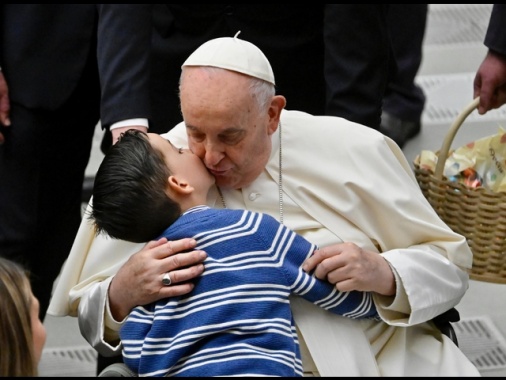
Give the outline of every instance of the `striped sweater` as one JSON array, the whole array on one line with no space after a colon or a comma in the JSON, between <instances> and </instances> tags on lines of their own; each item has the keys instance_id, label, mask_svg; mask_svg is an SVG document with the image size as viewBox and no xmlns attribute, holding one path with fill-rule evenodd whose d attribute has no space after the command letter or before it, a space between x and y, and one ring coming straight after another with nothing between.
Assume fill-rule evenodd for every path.
<instances>
[{"instance_id":1,"label":"striped sweater","mask_svg":"<svg viewBox=\"0 0 506 380\"><path fill-rule=\"evenodd\" d=\"M213 209L206 206L198 206L189 210L163 233L170 240L192 237L197 241L197 249L206 251L205 271L195 282L195 288L190 294L162 300L148 305L135 308L127 319L120 332L123 349L123 359L130 369L142 376L302 376L302 367L297 334L289 303L289 294L296 294L334 313L351 318L372 318L378 316L370 293L354 291L350 292L339 292L331 284L317 279L300 269L303 262L317 247L267 215L243 210Z\"/></svg>"}]
</instances>

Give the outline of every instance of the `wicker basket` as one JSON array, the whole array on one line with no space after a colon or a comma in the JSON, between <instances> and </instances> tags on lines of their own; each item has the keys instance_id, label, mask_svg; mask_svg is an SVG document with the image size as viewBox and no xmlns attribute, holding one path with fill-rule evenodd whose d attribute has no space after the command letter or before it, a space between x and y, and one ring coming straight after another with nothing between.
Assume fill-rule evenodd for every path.
<instances>
[{"instance_id":1,"label":"wicker basket","mask_svg":"<svg viewBox=\"0 0 506 380\"><path fill-rule=\"evenodd\" d=\"M451 126L443 142L441 149L437 152L438 160L434 174L433 172L420 168L419 161L420 155L414 160L414 169L416 178L423 193L443 221L456 232L465 236L473 253L473 265L469 272L471 279L502 284L506 283L506 192L495 192L482 188L470 188L463 184L450 181L443 176L444 164L450 153L450 147L458 130L466 118L479 105L479 98L476 98L459 114Z\"/></svg>"}]
</instances>

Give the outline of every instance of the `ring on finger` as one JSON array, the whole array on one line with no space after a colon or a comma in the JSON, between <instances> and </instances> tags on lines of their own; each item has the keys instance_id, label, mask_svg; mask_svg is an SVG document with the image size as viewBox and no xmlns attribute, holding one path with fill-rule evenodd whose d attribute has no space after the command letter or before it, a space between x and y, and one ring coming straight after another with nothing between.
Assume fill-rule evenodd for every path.
<instances>
[{"instance_id":1,"label":"ring on finger","mask_svg":"<svg viewBox=\"0 0 506 380\"><path fill-rule=\"evenodd\" d=\"M164 274L162 278L162 284L165 286L170 286L172 282L171 278L169 273L168 272Z\"/></svg>"}]
</instances>

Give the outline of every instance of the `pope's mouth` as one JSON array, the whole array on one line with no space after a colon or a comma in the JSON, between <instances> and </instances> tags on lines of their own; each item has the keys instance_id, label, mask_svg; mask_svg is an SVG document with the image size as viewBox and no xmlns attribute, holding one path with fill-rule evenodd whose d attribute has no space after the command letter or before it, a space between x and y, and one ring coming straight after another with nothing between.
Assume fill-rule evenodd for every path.
<instances>
[{"instance_id":1,"label":"pope's mouth","mask_svg":"<svg viewBox=\"0 0 506 380\"><path fill-rule=\"evenodd\" d=\"M221 177L225 176L228 171L226 170L220 170L208 169L211 174L216 177Z\"/></svg>"}]
</instances>

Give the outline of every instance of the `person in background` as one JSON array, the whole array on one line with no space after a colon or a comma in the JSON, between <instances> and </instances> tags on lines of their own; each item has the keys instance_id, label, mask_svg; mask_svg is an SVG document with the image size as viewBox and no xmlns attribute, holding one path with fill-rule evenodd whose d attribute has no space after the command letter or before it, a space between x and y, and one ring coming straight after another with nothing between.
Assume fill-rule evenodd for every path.
<instances>
[{"instance_id":1,"label":"person in background","mask_svg":"<svg viewBox=\"0 0 506 380\"><path fill-rule=\"evenodd\" d=\"M342 318L295 297L290 302L299 333L305 375L406 376L480 375L478 370L451 340L438 330L432 319L458 304L467 290L469 278L465 270L472 266L472 253L464 237L455 233L441 220L422 194L410 165L399 146L378 131L337 117L313 115L285 108L287 101L282 95L276 95L274 74L268 60L260 50L236 36L210 40L195 50L182 65L180 101L184 120L164 136L176 146L189 149L202 160L215 179L220 191L207 198L208 205L267 213L320 247L302 266L305 271L330 282L339 291L370 291L381 320ZM119 355L121 351L117 331L132 308L161 299L189 293L195 285L194 281L204 270L203 264L187 265L192 260L205 260L206 254L190 238L133 244L97 236L88 221L83 221L71 253L61 273L50 308L52 315L75 315L85 340L103 354ZM253 90L267 82L271 96L265 108L258 109ZM167 272L171 277L171 286L164 286L162 279Z\"/></svg>"},{"instance_id":2,"label":"person in background","mask_svg":"<svg viewBox=\"0 0 506 380\"><path fill-rule=\"evenodd\" d=\"M151 5L130 4L2 4L0 14L0 145L0 256L20 262L31 272L33 290L40 303L40 318L44 319L55 280L71 248L82 217L81 195L84 175L89 159L95 128L100 119L103 128L119 126L120 130L126 126L147 130L147 121L139 125L139 118L149 119L149 51L151 35Z\"/></svg>"},{"instance_id":3,"label":"person in background","mask_svg":"<svg viewBox=\"0 0 506 380\"><path fill-rule=\"evenodd\" d=\"M378 130L380 126L383 98L389 82L399 84L399 75L407 82L413 73L400 74L394 78L396 61L393 56L394 51L400 54L390 37L399 27L394 26L404 14L418 23L409 27L410 33L402 32L405 37L413 36L412 45L416 53L423 36L422 19L424 5L362 4L307 4L301 5L271 4L267 13L263 4L155 4L153 8L152 63L151 100L154 109L150 132L164 133L183 120L179 106L178 89L181 65L192 52L203 43L214 38L231 36L240 30L242 37L255 44L267 55L276 74L276 89L288 99L287 108L306 112L316 115L329 115L342 117ZM120 131L113 131L115 142ZM413 68L419 57L413 56Z\"/></svg>"},{"instance_id":4,"label":"person in background","mask_svg":"<svg viewBox=\"0 0 506 380\"><path fill-rule=\"evenodd\" d=\"M46 329L39 317L39 303L32 290L28 273L22 266L13 261L0 257L0 377L36 377L38 373L38 366L46 339Z\"/></svg>"},{"instance_id":5,"label":"person in background","mask_svg":"<svg viewBox=\"0 0 506 380\"><path fill-rule=\"evenodd\" d=\"M393 59L396 67L391 73L383 99L383 107L381 119L380 131L391 138L403 149L406 142L417 135L421 130L421 121L426 99L423 89L416 83L415 79L422 62L422 51L428 12L428 4L389 4L387 15L387 21L391 44Z\"/></svg>"},{"instance_id":6,"label":"person in background","mask_svg":"<svg viewBox=\"0 0 506 380\"><path fill-rule=\"evenodd\" d=\"M198 247L205 248L209 258L203 263L207 268L191 293L182 297L165 299L133 309L120 332L124 362L139 376L227 376L234 375L303 376L297 333L289 305L289 295L295 294L331 312L351 318L377 318L371 292L338 292L329 282L318 280L301 269L301 264L317 248L269 215L242 210L212 209L205 204L215 180L199 158L188 150L175 147L160 135L133 130L124 133L103 159L96 176L93 194L93 207L89 217L94 223L97 233L132 242L143 242L163 237L172 240L188 237L195 238ZM157 352L151 352L149 345L160 339ZM259 95L257 107L262 107L266 96ZM166 273L166 279L170 285L170 275ZM216 356L226 360L215 360Z\"/></svg>"},{"instance_id":7,"label":"person in background","mask_svg":"<svg viewBox=\"0 0 506 380\"><path fill-rule=\"evenodd\" d=\"M506 20L506 5L500 4L494 4L492 10L484 42L485 45L488 49L486 56L480 65L476 73L473 84L473 98L480 96L478 108L478 112L482 115L489 111L500 107L506 103L506 33L504 33L504 27Z\"/></svg>"}]
</instances>

